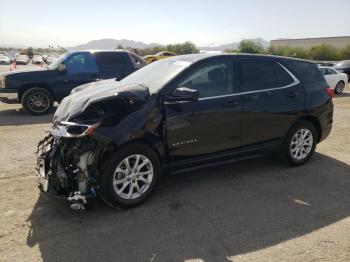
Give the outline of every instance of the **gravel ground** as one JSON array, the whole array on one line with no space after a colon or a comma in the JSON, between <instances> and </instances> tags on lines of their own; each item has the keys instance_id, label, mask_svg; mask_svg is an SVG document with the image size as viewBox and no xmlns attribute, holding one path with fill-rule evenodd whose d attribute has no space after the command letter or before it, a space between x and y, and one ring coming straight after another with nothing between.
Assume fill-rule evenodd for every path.
<instances>
[{"instance_id":1,"label":"gravel ground","mask_svg":"<svg viewBox=\"0 0 350 262\"><path fill-rule=\"evenodd\" d=\"M67 202L41 195L37 189L34 171L35 158L34 153L36 144L43 135L43 129L49 127L52 115L36 117L25 114L18 104L0 104L0 261L187 261L304 261L350 261L350 92L334 97L335 111L333 130L329 138L317 147L317 152L308 164L297 168L286 167L274 158L267 157L165 177L152 198L140 207L125 211L111 209L97 199L94 204L94 209L86 212L78 212L69 209Z\"/></svg>"}]
</instances>

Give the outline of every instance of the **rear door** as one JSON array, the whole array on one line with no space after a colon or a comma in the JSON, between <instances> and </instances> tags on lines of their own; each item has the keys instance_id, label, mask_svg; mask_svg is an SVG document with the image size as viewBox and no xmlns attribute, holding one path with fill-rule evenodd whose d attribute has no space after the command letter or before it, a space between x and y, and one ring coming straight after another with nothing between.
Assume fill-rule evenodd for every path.
<instances>
[{"instance_id":1,"label":"rear door","mask_svg":"<svg viewBox=\"0 0 350 262\"><path fill-rule=\"evenodd\" d=\"M173 160L181 160L192 157L222 151L240 146L240 135L241 105L240 100L235 83L237 76L234 72L234 64L228 59L217 59L197 66L185 74L185 75L173 88L182 87L186 87L200 91L200 97L198 101L188 102L165 102L167 138L170 158Z\"/></svg>"},{"instance_id":2,"label":"rear door","mask_svg":"<svg viewBox=\"0 0 350 262\"><path fill-rule=\"evenodd\" d=\"M304 90L298 79L288 71L288 69L281 64L272 60L258 59L240 59L240 86L242 102L242 128L241 141L242 145L248 145L273 140L278 138L282 138L297 116L304 108Z\"/></svg>"},{"instance_id":3,"label":"rear door","mask_svg":"<svg viewBox=\"0 0 350 262\"><path fill-rule=\"evenodd\" d=\"M128 56L126 52L97 52L95 55L97 65L99 73L100 78L103 79L118 78L116 79L120 80L129 74L133 71L133 67Z\"/></svg>"}]
</instances>

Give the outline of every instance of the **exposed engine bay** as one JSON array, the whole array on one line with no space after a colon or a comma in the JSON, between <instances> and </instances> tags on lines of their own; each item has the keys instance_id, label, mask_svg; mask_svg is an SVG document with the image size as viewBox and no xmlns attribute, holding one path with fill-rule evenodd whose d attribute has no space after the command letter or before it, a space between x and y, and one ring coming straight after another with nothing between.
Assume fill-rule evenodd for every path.
<instances>
[{"instance_id":1,"label":"exposed engine bay","mask_svg":"<svg viewBox=\"0 0 350 262\"><path fill-rule=\"evenodd\" d=\"M80 126L74 123L63 123L66 125L58 126L50 131L49 135L39 142L37 154L38 155L36 172L39 180L39 186L43 192L52 194L66 196L71 203L72 209L85 209L88 197L95 197L98 189L97 179L98 179L97 161L96 161L101 152L106 150L106 147L85 134L96 126ZM77 134L68 133L73 127L75 132L78 129L85 130L83 133Z\"/></svg>"}]
</instances>

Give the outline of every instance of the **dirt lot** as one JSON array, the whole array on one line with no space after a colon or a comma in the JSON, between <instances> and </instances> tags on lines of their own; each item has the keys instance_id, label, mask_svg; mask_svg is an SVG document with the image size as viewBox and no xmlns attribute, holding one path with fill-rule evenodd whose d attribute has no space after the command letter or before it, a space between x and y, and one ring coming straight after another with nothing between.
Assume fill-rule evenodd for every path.
<instances>
[{"instance_id":1,"label":"dirt lot","mask_svg":"<svg viewBox=\"0 0 350 262\"><path fill-rule=\"evenodd\" d=\"M113 210L96 199L93 210L84 213L70 210L66 202L41 195L37 189L34 171L35 158L34 153L36 144L43 135L43 128L49 127L52 115L36 117L26 115L17 104L0 104L0 261L198 261L350 261L350 86L346 93L335 98L335 119L334 128L329 138L317 147L317 152L308 164L297 168L289 168L272 158L261 158L163 178L158 189L150 200L140 207L127 211Z\"/></svg>"}]
</instances>

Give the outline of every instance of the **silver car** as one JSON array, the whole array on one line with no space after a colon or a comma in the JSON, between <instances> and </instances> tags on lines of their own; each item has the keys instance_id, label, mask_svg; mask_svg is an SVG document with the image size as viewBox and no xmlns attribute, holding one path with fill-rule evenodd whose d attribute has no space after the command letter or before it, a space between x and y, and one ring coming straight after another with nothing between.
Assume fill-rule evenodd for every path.
<instances>
[{"instance_id":1,"label":"silver car","mask_svg":"<svg viewBox=\"0 0 350 262\"><path fill-rule=\"evenodd\" d=\"M4 55L0 55L0 64L4 64L7 65L11 64L11 59L9 57Z\"/></svg>"},{"instance_id":2,"label":"silver car","mask_svg":"<svg viewBox=\"0 0 350 262\"><path fill-rule=\"evenodd\" d=\"M34 55L32 59L32 64L42 64L43 62L43 60L41 56L39 55Z\"/></svg>"}]
</instances>

